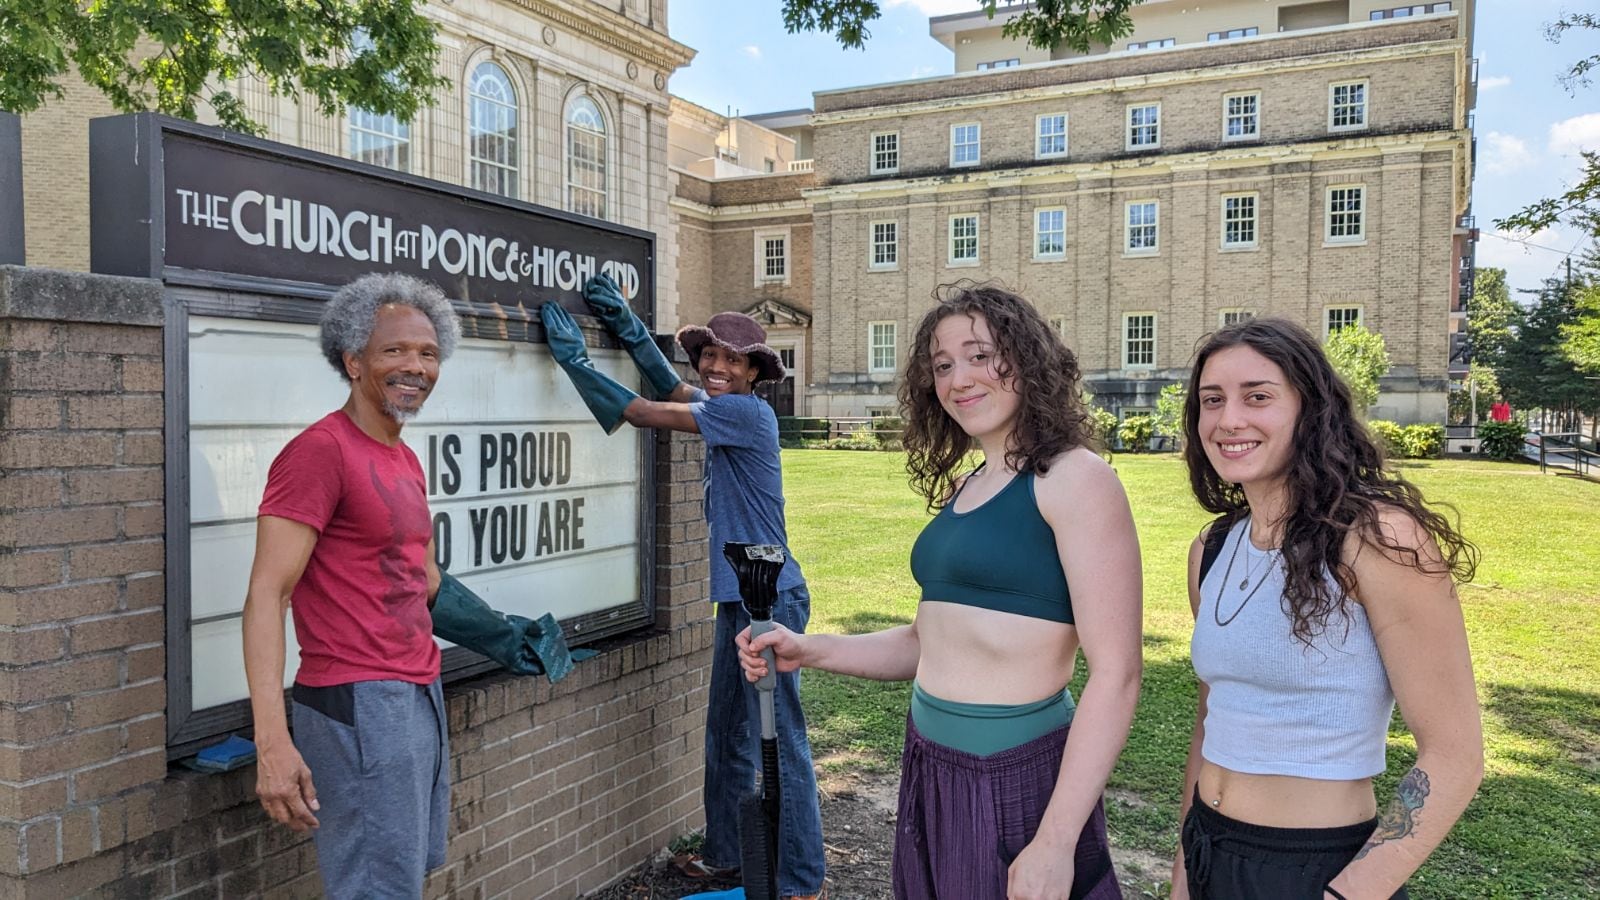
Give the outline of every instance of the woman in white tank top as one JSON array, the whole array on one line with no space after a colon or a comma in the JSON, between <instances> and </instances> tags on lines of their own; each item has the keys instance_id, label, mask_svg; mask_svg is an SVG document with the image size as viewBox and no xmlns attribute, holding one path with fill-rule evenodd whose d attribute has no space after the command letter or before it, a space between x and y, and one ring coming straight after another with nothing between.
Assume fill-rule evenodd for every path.
<instances>
[{"instance_id":1,"label":"woman in white tank top","mask_svg":"<svg viewBox=\"0 0 1600 900\"><path fill-rule=\"evenodd\" d=\"M1185 453L1196 498L1219 518L1192 544L1188 587L1196 622L1191 652L1199 684L1199 706L1185 774L1183 839L1173 870L1173 898L1356 900L1405 896L1404 883L1447 835L1482 781L1483 758L1480 714L1455 581L1471 579L1477 550L1410 485L1384 467L1381 452L1352 410L1351 395L1310 333L1285 320L1259 319L1220 329L1199 349L1185 407ZM1371 778L1384 771L1387 729L1396 701L1417 743L1417 759L1380 819Z\"/></svg>"}]
</instances>

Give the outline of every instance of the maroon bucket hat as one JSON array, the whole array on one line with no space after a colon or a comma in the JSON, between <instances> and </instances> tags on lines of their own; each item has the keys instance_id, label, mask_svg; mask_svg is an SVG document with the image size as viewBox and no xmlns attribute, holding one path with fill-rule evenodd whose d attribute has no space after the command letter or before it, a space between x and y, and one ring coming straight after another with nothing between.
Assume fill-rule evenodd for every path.
<instances>
[{"instance_id":1,"label":"maroon bucket hat","mask_svg":"<svg viewBox=\"0 0 1600 900\"><path fill-rule=\"evenodd\" d=\"M765 343L767 335L763 327L752 317L739 312L723 312L715 315L703 326L692 325L681 328L676 335L676 340L689 356L692 365L697 369L701 352L707 344L714 343L728 350L746 355L757 371L755 382L782 380L787 374L777 353Z\"/></svg>"}]
</instances>

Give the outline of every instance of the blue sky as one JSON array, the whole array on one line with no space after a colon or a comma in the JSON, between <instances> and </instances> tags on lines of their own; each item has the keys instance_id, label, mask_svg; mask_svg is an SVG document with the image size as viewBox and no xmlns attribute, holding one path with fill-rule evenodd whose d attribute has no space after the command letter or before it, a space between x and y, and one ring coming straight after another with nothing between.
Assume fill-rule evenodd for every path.
<instances>
[{"instance_id":1,"label":"blue sky","mask_svg":"<svg viewBox=\"0 0 1600 900\"><path fill-rule=\"evenodd\" d=\"M1600 51L1600 33L1569 34L1559 46L1545 40L1544 26L1565 11L1585 9L1592 0L1479 0L1475 52L1480 59L1480 87L1476 118L1479 156L1473 210L1482 233L1477 264L1505 267L1512 287L1532 287L1561 269L1565 252L1582 248L1580 234L1559 228L1532 235L1496 233L1491 222L1538 198L1558 193L1579 171L1578 149L1600 150L1600 81L1570 96L1556 78L1571 61ZM811 91L947 74L953 70L953 54L928 35L928 16L978 8L977 0L880 0L884 14L872 27L865 51L843 51L833 37L784 32L779 0L670 0L669 13L672 36L699 51L693 63L672 78L671 92L719 112L740 111L747 114L811 106Z\"/></svg>"}]
</instances>

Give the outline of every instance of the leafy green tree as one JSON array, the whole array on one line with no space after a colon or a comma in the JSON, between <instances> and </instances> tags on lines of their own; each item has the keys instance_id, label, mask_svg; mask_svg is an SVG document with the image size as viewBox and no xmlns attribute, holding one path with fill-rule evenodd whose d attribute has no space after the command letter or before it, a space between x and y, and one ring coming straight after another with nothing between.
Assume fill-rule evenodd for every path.
<instances>
[{"instance_id":1,"label":"leafy green tree","mask_svg":"<svg viewBox=\"0 0 1600 900\"><path fill-rule=\"evenodd\" d=\"M1353 403L1357 412L1363 416L1377 399L1379 392L1379 380L1390 369L1390 360L1383 337L1361 325L1349 325L1332 332L1326 341L1325 350L1331 364L1351 390Z\"/></svg>"},{"instance_id":2,"label":"leafy green tree","mask_svg":"<svg viewBox=\"0 0 1600 900\"><path fill-rule=\"evenodd\" d=\"M1106 46L1134 31L1129 11L1142 0L1034 0L1018 14L1004 24L1002 32L1006 38L1025 40L1030 47L1049 49L1064 46L1085 54L1097 45ZM870 34L867 25L881 15L880 3L875 0L783 0L783 18L788 32L817 31L835 35L845 48L862 49ZM975 5L992 18L1000 4L999 0L974 0Z\"/></svg>"},{"instance_id":3,"label":"leafy green tree","mask_svg":"<svg viewBox=\"0 0 1600 900\"><path fill-rule=\"evenodd\" d=\"M1600 281L1592 281L1576 289L1573 299L1574 311L1572 320L1561 326L1561 353L1568 359L1586 376L1600 376Z\"/></svg>"},{"instance_id":4,"label":"leafy green tree","mask_svg":"<svg viewBox=\"0 0 1600 900\"><path fill-rule=\"evenodd\" d=\"M61 81L74 71L124 112L153 110L190 119L196 118L202 104L210 105L225 128L260 134L263 130L227 85L245 75L261 79L274 94L310 97L325 114L335 115L349 104L408 121L449 80L435 73L438 54L434 24L422 15L415 0L97 0L0 0L0 108L25 114L63 96Z\"/></svg>"},{"instance_id":5,"label":"leafy green tree","mask_svg":"<svg viewBox=\"0 0 1600 900\"><path fill-rule=\"evenodd\" d=\"M1467 332L1471 361L1493 369L1498 367L1510 343L1514 340L1513 327L1516 318L1517 306L1511 297L1506 280L1506 270L1499 268L1486 267L1475 269L1473 293L1467 309Z\"/></svg>"},{"instance_id":6,"label":"leafy green tree","mask_svg":"<svg viewBox=\"0 0 1600 900\"><path fill-rule=\"evenodd\" d=\"M1117 433L1125 449L1137 453L1148 450L1150 440L1154 434L1153 419L1148 413L1134 413L1126 416L1118 426Z\"/></svg>"},{"instance_id":7,"label":"leafy green tree","mask_svg":"<svg viewBox=\"0 0 1600 900\"><path fill-rule=\"evenodd\" d=\"M1507 351L1504 364L1499 373L1503 393L1513 406L1520 408L1540 408L1557 413L1564 429L1576 423L1578 414L1600 412L1600 381L1588 377L1564 353L1564 327L1581 321L1577 299L1584 285L1562 279L1547 279L1530 308L1519 311L1515 327L1516 338Z\"/></svg>"},{"instance_id":8,"label":"leafy green tree","mask_svg":"<svg viewBox=\"0 0 1600 900\"><path fill-rule=\"evenodd\" d=\"M1183 411L1186 395L1185 385L1175 382L1163 388L1158 395L1153 425L1156 434L1171 438L1176 442L1180 442L1183 434Z\"/></svg>"}]
</instances>

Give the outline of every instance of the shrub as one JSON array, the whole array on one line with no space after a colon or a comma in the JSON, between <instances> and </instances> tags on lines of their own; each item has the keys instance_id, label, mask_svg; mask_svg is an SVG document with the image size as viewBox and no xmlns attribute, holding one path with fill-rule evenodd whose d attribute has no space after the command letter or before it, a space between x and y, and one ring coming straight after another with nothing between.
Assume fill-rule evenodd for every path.
<instances>
[{"instance_id":1,"label":"shrub","mask_svg":"<svg viewBox=\"0 0 1600 900\"><path fill-rule=\"evenodd\" d=\"M1141 452L1148 449L1149 443L1154 434L1154 422L1150 415L1142 413L1127 415L1117 428L1117 433L1125 448L1134 452Z\"/></svg>"},{"instance_id":2,"label":"shrub","mask_svg":"<svg viewBox=\"0 0 1600 900\"><path fill-rule=\"evenodd\" d=\"M1386 456L1391 459L1399 459L1406 457L1406 449L1404 437L1404 429L1396 423L1386 420L1369 420L1367 425L1370 432L1382 445Z\"/></svg>"},{"instance_id":3,"label":"shrub","mask_svg":"<svg viewBox=\"0 0 1600 900\"><path fill-rule=\"evenodd\" d=\"M1183 435L1183 413L1186 397L1185 385L1178 383L1166 385L1158 395L1155 417L1153 421L1155 434L1171 438L1175 446L1181 442Z\"/></svg>"},{"instance_id":4,"label":"shrub","mask_svg":"<svg viewBox=\"0 0 1600 900\"><path fill-rule=\"evenodd\" d=\"M777 418L780 443L784 440L799 440L826 439L830 429L830 420L826 418L781 416Z\"/></svg>"},{"instance_id":5,"label":"shrub","mask_svg":"<svg viewBox=\"0 0 1600 900\"><path fill-rule=\"evenodd\" d=\"M896 416L880 416L871 419L871 432L881 443L881 449L888 450L898 450L903 449L902 436L904 428L903 418Z\"/></svg>"},{"instance_id":6,"label":"shrub","mask_svg":"<svg viewBox=\"0 0 1600 900\"><path fill-rule=\"evenodd\" d=\"M1445 442L1446 432L1444 426L1439 424L1415 424L1402 428L1402 441L1406 458L1419 459L1434 459L1442 456Z\"/></svg>"},{"instance_id":7,"label":"shrub","mask_svg":"<svg viewBox=\"0 0 1600 900\"><path fill-rule=\"evenodd\" d=\"M1492 459L1507 461L1516 460L1522 458L1526 428L1525 422L1518 420L1503 422L1485 422L1478 425L1477 434L1479 440L1478 452Z\"/></svg>"},{"instance_id":8,"label":"shrub","mask_svg":"<svg viewBox=\"0 0 1600 900\"><path fill-rule=\"evenodd\" d=\"M1104 448L1109 449L1115 445L1117 428L1118 424L1115 414L1101 407L1090 403L1088 407L1092 423L1093 433Z\"/></svg>"},{"instance_id":9,"label":"shrub","mask_svg":"<svg viewBox=\"0 0 1600 900\"><path fill-rule=\"evenodd\" d=\"M873 432L862 430L849 435L830 439L824 442L827 449L876 451L884 449L883 444Z\"/></svg>"}]
</instances>

